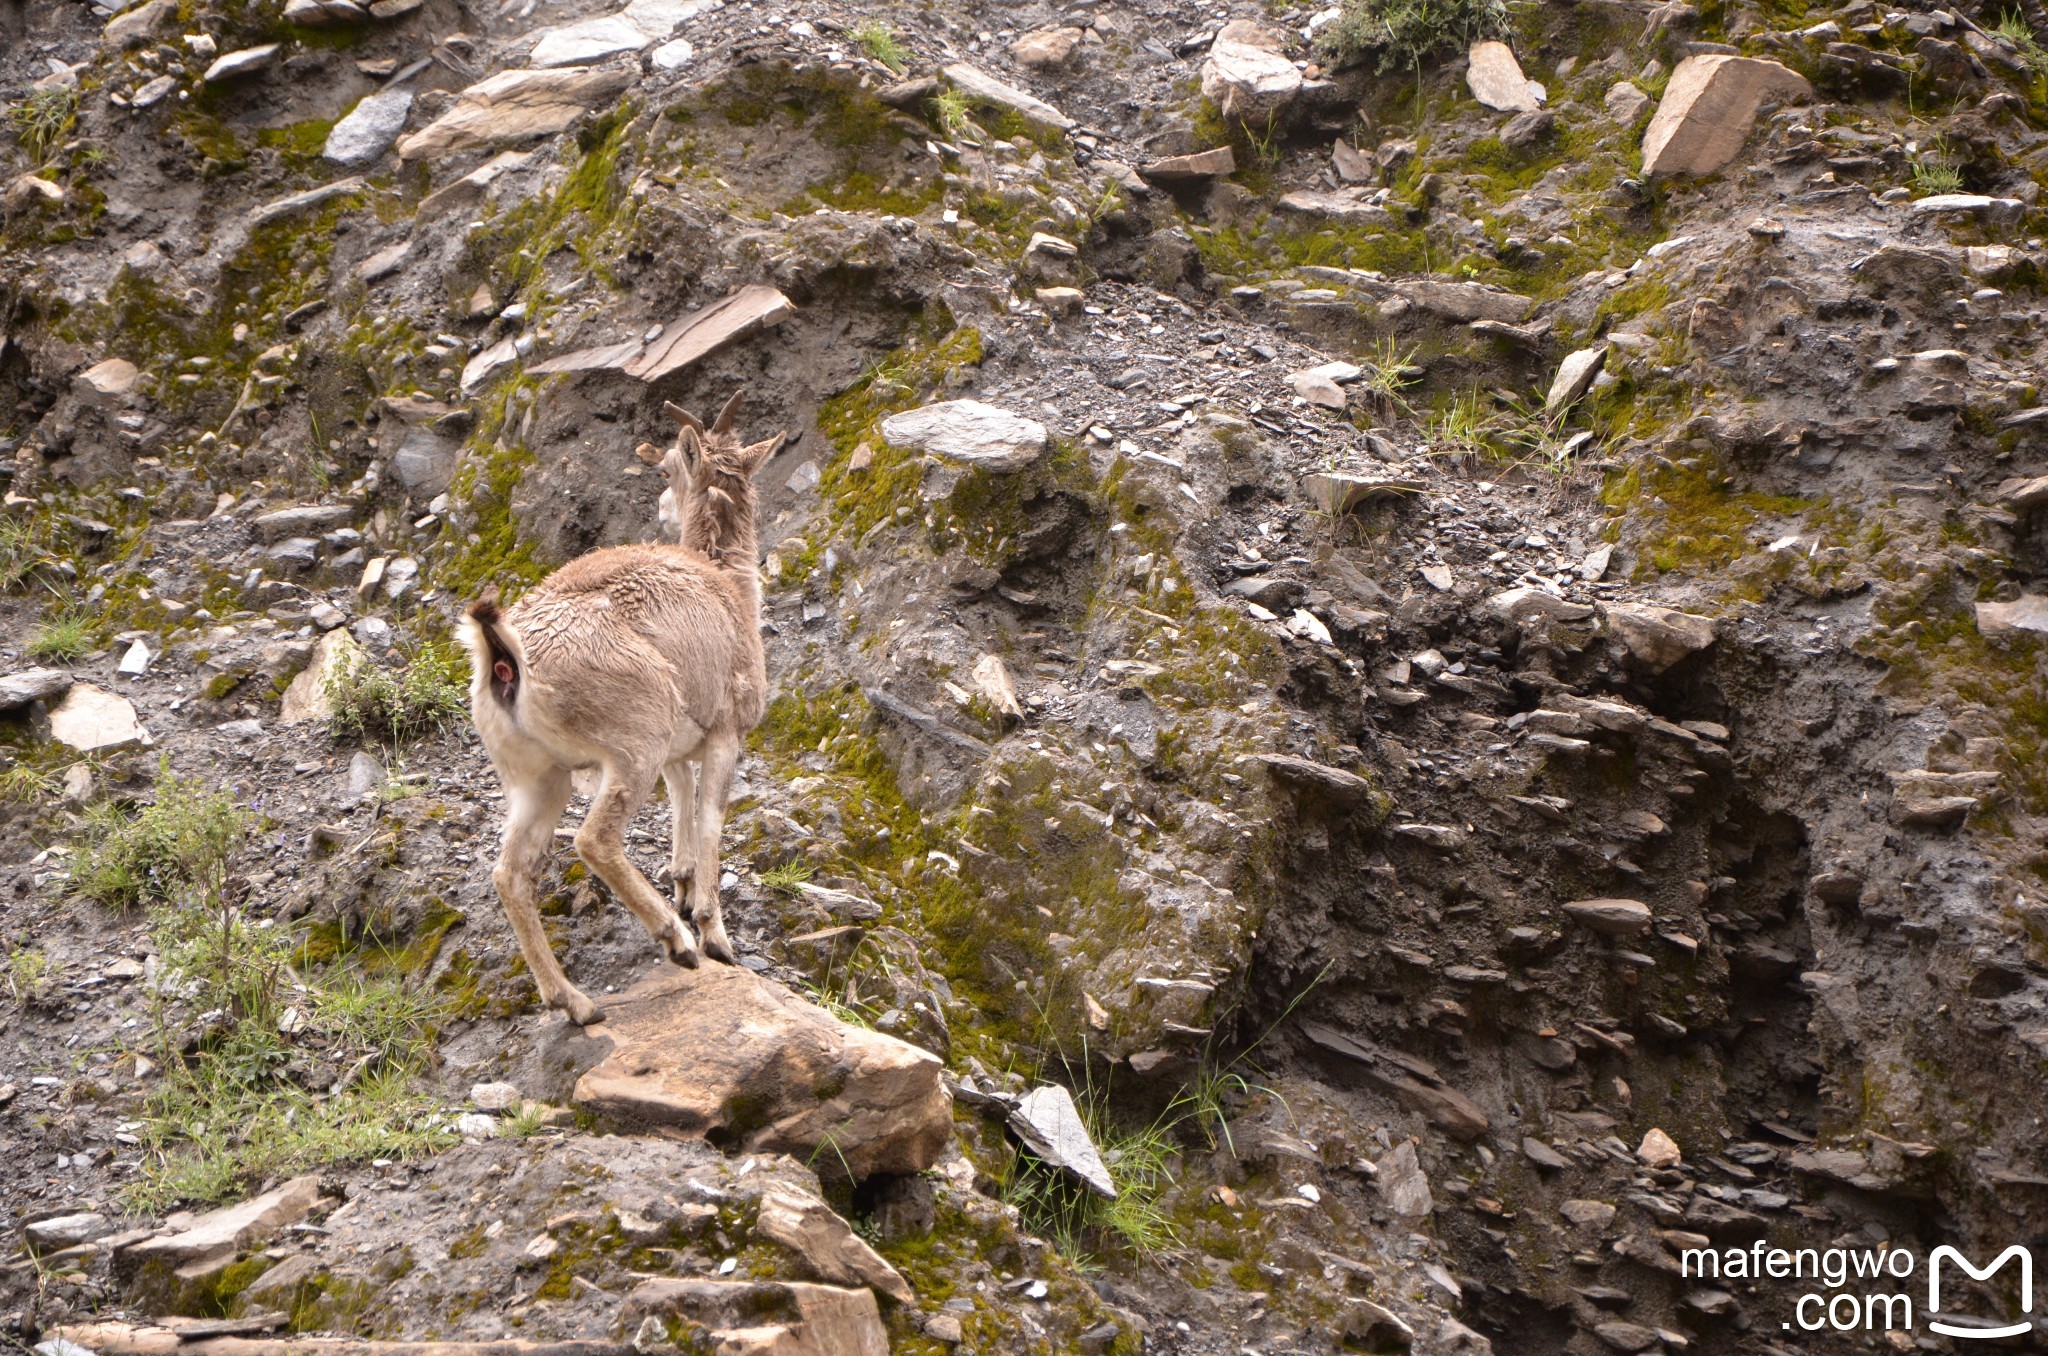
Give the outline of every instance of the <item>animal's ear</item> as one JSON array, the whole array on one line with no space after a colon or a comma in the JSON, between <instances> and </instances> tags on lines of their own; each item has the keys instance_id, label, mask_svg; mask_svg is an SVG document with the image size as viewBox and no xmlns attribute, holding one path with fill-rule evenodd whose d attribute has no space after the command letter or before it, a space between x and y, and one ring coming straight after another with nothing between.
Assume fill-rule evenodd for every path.
<instances>
[{"instance_id":1,"label":"animal's ear","mask_svg":"<svg viewBox=\"0 0 2048 1356\"><path fill-rule=\"evenodd\" d=\"M704 430L702 425L694 415L673 402L665 401L663 407L665 412L677 421L679 426L690 428L701 434Z\"/></svg>"},{"instance_id":2,"label":"animal's ear","mask_svg":"<svg viewBox=\"0 0 2048 1356\"><path fill-rule=\"evenodd\" d=\"M651 467L662 467L666 455L663 451L652 444L643 442L636 446L635 452L639 459Z\"/></svg>"},{"instance_id":3,"label":"animal's ear","mask_svg":"<svg viewBox=\"0 0 2048 1356\"><path fill-rule=\"evenodd\" d=\"M698 428L692 425L685 425L679 431L674 453L679 458L679 470L694 478L701 459L702 446ZM671 477L676 473L672 469Z\"/></svg>"},{"instance_id":4,"label":"animal's ear","mask_svg":"<svg viewBox=\"0 0 2048 1356\"><path fill-rule=\"evenodd\" d=\"M787 429L779 432L771 438L744 448L743 455L748 476L754 474L771 459L775 456L788 440Z\"/></svg>"},{"instance_id":5,"label":"animal's ear","mask_svg":"<svg viewBox=\"0 0 2048 1356\"><path fill-rule=\"evenodd\" d=\"M742 385L730 398L718 414L711 428L712 434L722 434L730 432L739 407L747 389Z\"/></svg>"}]
</instances>

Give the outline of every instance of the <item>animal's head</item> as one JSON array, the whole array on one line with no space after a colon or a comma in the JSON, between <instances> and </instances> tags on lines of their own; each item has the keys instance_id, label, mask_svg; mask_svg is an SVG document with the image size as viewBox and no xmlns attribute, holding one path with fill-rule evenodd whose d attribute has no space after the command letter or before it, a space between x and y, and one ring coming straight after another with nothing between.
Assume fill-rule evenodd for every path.
<instances>
[{"instance_id":1,"label":"animal's head","mask_svg":"<svg viewBox=\"0 0 2048 1356\"><path fill-rule=\"evenodd\" d=\"M744 392L743 387L726 402L708 430L697 418L671 401L664 404L665 411L678 422L675 443L666 451L644 444L637 450L643 461L660 468L668 479L658 510L662 528L684 545L707 552L730 541L732 532L743 522L750 526L754 502L752 476L786 443L786 430L756 444L743 444L733 426Z\"/></svg>"}]
</instances>

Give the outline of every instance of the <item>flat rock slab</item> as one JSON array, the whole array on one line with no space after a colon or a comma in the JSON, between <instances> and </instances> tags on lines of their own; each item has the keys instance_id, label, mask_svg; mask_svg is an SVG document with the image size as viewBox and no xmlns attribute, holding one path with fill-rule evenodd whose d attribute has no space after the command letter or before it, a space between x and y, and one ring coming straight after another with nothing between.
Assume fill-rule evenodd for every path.
<instances>
[{"instance_id":1,"label":"flat rock slab","mask_svg":"<svg viewBox=\"0 0 2048 1356\"><path fill-rule=\"evenodd\" d=\"M1468 54L1467 83L1476 100L1484 106L1497 111L1527 113L1536 111L1548 96L1545 87L1525 76L1512 50L1504 43L1489 40L1475 43Z\"/></svg>"},{"instance_id":2,"label":"flat rock slab","mask_svg":"<svg viewBox=\"0 0 2048 1356\"><path fill-rule=\"evenodd\" d=\"M832 1285L871 1287L905 1305L915 1305L916 1295L902 1275L854 1232L851 1226L819 1198L793 1189L781 1188L762 1194L755 1227L759 1233L796 1253L813 1278Z\"/></svg>"},{"instance_id":3,"label":"flat rock slab","mask_svg":"<svg viewBox=\"0 0 2048 1356\"><path fill-rule=\"evenodd\" d=\"M1417 479L1362 475L1340 472L1321 472L1304 477L1302 486L1319 509L1333 516L1339 516L1364 503L1398 499L1422 493L1427 486Z\"/></svg>"},{"instance_id":4,"label":"flat rock slab","mask_svg":"<svg viewBox=\"0 0 2048 1356\"><path fill-rule=\"evenodd\" d=\"M1709 174L1723 167L1740 151L1751 130L1759 107L1769 99L1810 99L1813 90L1804 77L1775 61L1718 54L1688 57L1675 70L1643 138L1644 173L1651 175Z\"/></svg>"},{"instance_id":5,"label":"flat rock slab","mask_svg":"<svg viewBox=\"0 0 2048 1356\"><path fill-rule=\"evenodd\" d=\"M1160 182L1182 182L1227 176L1237 169L1233 147L1227 145L1192 154L1167 157L1145 165L1138 171L1144 178Z\"/></svg>"},{"instance_id":6,"label":"flat rock slab","mask_svg":"<svg viewBox=\"0 0 2048 1356\"><path fill-rule=\"evenodd\" d=\"M634 340L573 351L535 364L528 370L535 374L615 369L650 383L693 364L729 342L777 325L794 313L794 304L774 286L758 284L746 286L720 301L698 311L667 327L650 343Z\"/></svg>"},{"instance_id":7,"label":"flat rock slab","mask_svg":"<svg viewBox=\"0 0 2048 1356\"><path fill-rule=\"evenodd\" d=\"M106 359L78 374L73 380L73 391L81 401L104 408L114 407L126 401L136 388L140 377L139 369L131 362L117 357Z\"/></svg>"},{"instance_id":8,"label":"flat rock slab","mask_svg":"<svg viewBox=\"0 0 2048 1356\"><path fill-rule=\"evenodd\" d=\"M951 1102L936 1056L889 1036L848 1025L782 987L740 968L713 964L654 977L605 1002L607 1018L585 1034L610 1043L611 1051L576 1083L573 1101L605 1116L629 1123L670 1126L740 1152L785 1151L829 1171L837 1166L860 1180L877 1173L910 1174L930 1167L951 1135Z\"/></svg>"},{"instance_id":9,"label":"flat rock slab","mask_svg":"<svg viewBox=\"0 0 2048 1356\"><path fill-rule=\"evenodd\" d=\"M166 1262L177 1267L222 1260L273 1236L284 1227L305 1217L321 1197L317 1175L308 1175L289 1180L278 1187L234 1206L205 1213L183 1231L138 1242L121 1254L123 1269L139 1268L151 1262Z\"/></svg>"},{"instance_id":10,"label":"flat rock slab","mask_svg":"<svg viewBox=\"0 0 2048 1356\"><path fill-rule=\"evenodd\" d=\"M1434 1205L1429 1183L1416 1155L1415 1142L1407 1139L1378 1161L1374 1181L1375 1189L1385 1207L1393 1213L1407 1219L1419 1219L1432 1213Z\"/></svg>"},{"instance_id":11,"label":"flat rock slab","mask_svg":"<svg viewBox=\"0 0 2048 1356\"><path fill-rule=\"evenodd\" d=\"M323 158L351 167L358 167L374 163L391 147L404 127L415 98L410 90L388 90L363 98L350 113L334 124L323 147Z\"/></svg>"},{"instance_id":12,"label":"flat rock slab","mask_svg":"<svg viewBox=\"0 0 2048 1356\"><path fill-rule=\"evenodd\" d=\"M1512 324L1521 321L1534 304L1532 298L1482 283L1441 281L1430 279L1409 279L1395 283L1392 290L1416 308L1458 323L1488 320Z\"/></svg>"},{"instance_id":13,"label":"flat rock slab","mask_svg":"<svg viewBox=\"0 0 2048 1356\"><path fill-rule=\"evenodd\" d=\"M1047 450L1048 434L1044 424L976 400L954 400L893 414L882 421L881 432L891 445L919 450L973 467L1000 472L1020 471L1034 462Z\"/></svg>"},{"instance_id":14,"label":"flat rock slab","mask_svg":"<svg viewBox=\"0 0 2048 1356\"><path fill-rule=\"evenodd\" d=\"M1545 413L1554 413L1575 403L1587 393L1604 366L1610 347L1603 343L1596 347L1578 350L1570 354L1562 361L1546 396Z\"/></svg>"},{"instance_id":15,"label":"flat rock slab","mask_svg":"<svg viewBox=\"0 0 2048 1356\"><path fill-rule=\"evenodd\" d=\"M424 129L398 142L400 160L436 158L462 150L515 144L563 131L591 108L615 99L634 83L634 73L626 70L551 70L519 69L503 71L463 91L452 108Z\"/></svg>"},{"instance_id":16,"label":"flat rock slab","mask_svg":"<svg viewBox=\"0 0 2048 1356\"><path fill-rule=\"evenodd\" d=\"M51 736L58 741L81 752L110 750L147 742L147 733L139 722L133 705L126 699L90 684L78 683L69 688L63 699L50 713Z\"/></svg>"},{"instance_id":17,"label":"flat rock slab","mask_svg":"<svg viewBox=\"0 0 2048 1356\"><path fill-rule=\"evenodd\" d=\"M1384 207L1346 194L1302 190L1288 193L1277 200L1276 207L1283 211L1340 221L1363 222L1387 221L1389 215Z\"/></svg>"},{"instance_id":18,"label":"flat rock slab","mask_svg":"<svg viewBox=\"0 0 2048 1356\"><path fill-rule=\"evenodd\" d=\"M1118 1191L1094 1144L1068 1089L1056 1084L1045 1084L1027 1093L1008 1117L1009 1127L1039 1159L1074 1176L1099 1196L1115 1200Z\"/></svg>"},{"instance_id":19,"label":"flat rock slab","mask_svg":"<svg viewBox=\"0 0 2048 1356\"><path fill-rule=\"evenodd\" d=\"M627 1296L621 1316L623 1330L634 1333L646 1318L683 1323L686 1336L707 1339L707 1348L737 1356L889 1356L889 1338L872 1291L793 1282L751 1280L662 1279L645 1282Z\"/></svg>"},{"instance_id":20,"label":"flat rock slab","mask_svg":"<svg viewBox=\"0 0 2048 1356\"><path fill-rule=\"evenodd\" d=\"M2029 633L2048 634L2048 595L2024 595L2019 599L2009 602L1979 602L1975 604L1977 625L1980 632L1988 638L2014 637ZM4 694L5 683L0 681L0 694ZM0 695L0 705L4 705L4 695Z\"/></svg>"},{"instance_id":21,"label":"flat rock slab","mask_svg":"<svg viewBox=\"0 0 2048 1356\"><path fill-rule=\"evenodd\" d=\"M49 701L64 694L75 682L69 671L43 668L36 668L20 671L0 678L0 710L10 710L29 705L37 701Z\"/></svg>"},{"instance_id":22,"label":"flat rock slab","mask_svg":"<svg viewBox=\"0 0 2048 1356\"><path fill-rule=\"evenodd\" d=\"M943 67L942 74L955 88L972 97L1008 108L1028 118L1061 131L1067 131L1076 126L1075 121L1053 106L966 63L954 63Z\"/></svg>"},{"instance_id":23,"label":"flat rock slab","mask_svg":"<svg viewBox=\"0 0 2048 1356\"><path fill-rule=\"evenodd\" d=\"M1593 931L1612 936L1638 936L1649 932L1653 920L1650 908L1641 902L1627 899L1603 898L1572 901L1563 906L1567 915Z\"/></svg>"},{"instance_id":24,"label":"flat rock slab","mask_svg":"<svg viewBox=\"0 0 2048 1356\"><path fill-rule=\"evenodd\" d=\"M273 43L226 53L212 63L202 77L203 83L214 84L265 69L273 62L283 44Z\"/></svg>"}]
</instances>

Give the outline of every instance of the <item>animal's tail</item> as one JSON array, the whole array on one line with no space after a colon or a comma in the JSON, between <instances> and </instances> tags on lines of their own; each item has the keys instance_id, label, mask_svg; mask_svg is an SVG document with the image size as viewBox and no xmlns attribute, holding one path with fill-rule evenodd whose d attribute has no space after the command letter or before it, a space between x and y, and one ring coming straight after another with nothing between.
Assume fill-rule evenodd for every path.
<instances>
[{"instance_id":1,"label":"animal's tail","mask_svg":"<svg viewBox=\"0 0 2048 1356\"><path fill-rule=\"evenodd\" d=\"M493 589L467 608L461 639L470 653L477 673L486 680L490 692L499 705L509 711L514 707L524 675L523 649L516 631L504 620L497 602L497 591Z\"/></svg>"}]
</instances>

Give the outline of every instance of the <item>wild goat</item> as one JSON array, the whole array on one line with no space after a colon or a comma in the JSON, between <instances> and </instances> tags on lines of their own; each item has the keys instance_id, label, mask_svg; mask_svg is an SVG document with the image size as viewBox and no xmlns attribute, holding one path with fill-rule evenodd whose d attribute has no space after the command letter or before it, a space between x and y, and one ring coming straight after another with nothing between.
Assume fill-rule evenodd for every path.
<instances>
[{"instance_id":1,"label":"wild goat","mask_svg":"<svg viewBox=\"0 0 2048 1356\"><path fill-rule=\"evenodd\" d=\"M600 1008L568 982L545 937L535 902L536 879L570 795L572 770L597 769L601 781L574 844L580 857L636 915L674 963L697 966L698 946L679 914L685 902L710 957L735 962L718 903L719 842L732 776L744 737L761 719L766 702L753 475L784 443L787 433L744 446L732 428L743 391L726 403L709 430L673 403L664 408L680 424L674 447L663 455L643 445L639 455L668 472L662 523L679 541L601 549L571 561L501 613L493 593L470 605L461 637L472 658L471 704L475 724L507 790L507 818L494 882L544 1002L582 1026L603 1020ZM624 854L623 832L660 775L666 781L673 812L672 907Z\"/></svg>"}]
</instances>

